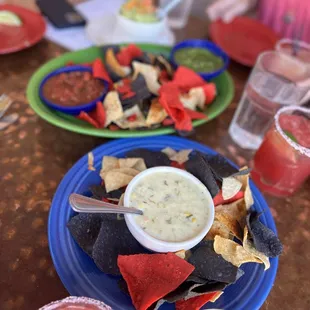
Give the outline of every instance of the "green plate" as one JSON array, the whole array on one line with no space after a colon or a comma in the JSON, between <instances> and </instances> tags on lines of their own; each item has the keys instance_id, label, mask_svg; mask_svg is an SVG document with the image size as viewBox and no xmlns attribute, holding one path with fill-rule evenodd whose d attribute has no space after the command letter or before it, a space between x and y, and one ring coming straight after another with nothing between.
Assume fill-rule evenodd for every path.
<instances>
[{"instance_id":1,"label":"green plate","mask_svg":"<svg viewBox=\"0 0 310 310\"><path fill-rule=\"evenodd\" d=\"M27 88L27 97L31 106L36 113L45 120L54 125L71 131L87 135L111 138L141 137L168 134L175 132L174 128L166 127L162 127L157 129L143 130L125 130L111 131L108 129L100 129L94 128L90 125L74 117L54 110L49 108L40 100L39 93L39 87L41 82L46 75L56 69L64 66L67 62L72 61L76 63L90 62L101 56L101 50L97 47L92 47L83 50L67 53L48 62L39 68L31 78ZM228 72L225 72L213 80L216 84L218 92L217 98L211 105L207 107L206 112L208 116L208 120L197 120L192 123L194 127L201 125L210 120L216 117L226 109L231 102L234 94L234 85L231 77ZM154 53L161 53L168 56L171 48L168 46L148 44L137 44L142 50Z\"/></svg>"}]
</instances>

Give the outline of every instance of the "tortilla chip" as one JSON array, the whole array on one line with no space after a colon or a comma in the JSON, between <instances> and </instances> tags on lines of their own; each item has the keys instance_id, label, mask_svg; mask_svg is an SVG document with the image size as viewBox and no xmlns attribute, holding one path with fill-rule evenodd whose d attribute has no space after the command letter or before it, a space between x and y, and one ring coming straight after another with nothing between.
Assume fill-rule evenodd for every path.
<instances>
[{"instance_id":1,"label":"tortilla chip","mask_svg":"<svg viewBox=\"0 0 310 310\"><path fill-rule=\"evenodd\" d=\"M119 167L122 168L132 168L141 172L147 169L143 158L120 158L119 160L118 158Z\"/></svg>"},{"instance_id":2,"label":"tortilla chip","mask_svg":"<svg viewBox=\"0 0 310 310\"><path fill-rule=\"evenodd\" d=\"M238 268L225 260L213 250L213 241L205 241L193 252L188 261L196 267L192 275L199 278L219 282L227 283L227 284L235 282L237 278L238 272Z\"/></svg>"},{"instance_id":3,"label":"tortilla chip","mask_svg":"<svg viewBox=\"0 0 310 310\"><path fill-rule=\"evenodd\" d=\"M106 64L119 76L123 78L127 76L127 75L131 72L126 69L119 64L113 50L113 48L108 48L106 51L105 56Z\"/></svg>"},{"instance_id":4,"label":"tortilla chip","mask_svg":"<svg viewBox=\"0 0 310 310\"><path fill-rule=\"evenodd\" d=\"M102 180L104 180L107 193L118 189L128 185L130 182L140 171L130 168L120 168L118 169L111 170L103 173L99 175L104 179Z\"/></svg>"},{"instance_id":5,"label":"tortilla chip","mask_svg":"<svg viewBox=\"0 0 310 310\"><path fill-rule=\"evenodd\" d=\"M180 164L182 164L188 161L189 160L189 156L192 151L192 149L184 149L186 150L182 150L173 155L170 159L173 161L175 161L179 163Z\"/></svg>"},{"instance_id":6,"label":"tortilla chip","mask_svg":"<svg viewBox=\"0 0 310 310\"><path fill-rule=\"evenodd\" d=\"M100 175L105 172L115 169L119 168L119 159L115 157L109 156L104 156L102 159L102 164L101 168Z\"/></svg>"},{"instance_id":7,"label":"tortilla chip","mask_svg":"<svg viewBox=\"0 0 310 310\"><path fill-rule=\"evenodd\" d=\"M158 98L156 98L152 100L150 108L147 116L146 123L148 126L161 123L168 115L167 113L160 103L159 104Z\"/></svg>"},{"instance_id":8,"label":"tortilla chip","mask_svg":"<svg viewBox=\"0 0 310 310\"><path fill-rule=\"evenodd\" d=\"M259 221L260 214L255 211L253 211L248 214L246 219L247 223L247 226L249 233L253 240L255 248L259 251L264 254L268 257L277 257L282 253L283 249L281 242L274 232Z\"/></svg>"},{"instance_id":9,"label":"tortilla chip","mask_svg":"<svg viewBox=\"0 0 310 310\"><path fill-rule=\"evenodd\" d=\"M94 156L92 152L89 152L88 155L88 170L95 171L97 170L94 168Z\"/></svg>"},{"instance_id":10,"label":"tortilla chip","mask_svg":"<svg viewBox=\"0 0 310 310\"><path fill-rule=\"evenodd\" d=\"M215 179L208 162L204 156L204 155L199 152L197 152L186 162L185 166L186 170L198 178L208 189L212 197L216 196L220 190Z\"/></svg>"},{"instance_id":11,"label":"tortilla chip","mask_svg":"<svg viewBox=\"0 0 310 310\"><path fill-rule=\"evenodd\" d=\"M262 253L255 249L255 247L253 243L249 238L248 233L248 229L246 225L244 228L243 246L246 251L263 262L265 266L264 270L266 271L267 270L270 268L270 262L268 257Z\"/></svg>"},{"instance_id":12,"label":"tortilla chip","mask_svg":"<svg viewBox=\"0 0 310 310\"><path fill-rule=\"evenodd\" d=\"M218 292L215 292L211 293L205 294L198 296L194 297L187 300L183 300L179 301L176 302L176 310L199 310L207 303L213 299L218 296Z\"/></svg>"},{"instance_id":13,"label":"tortilla chip","mask_svg":"<svg viewBox=\"0 0 310 310\"><path fill-rule=\"evenodd\" d=\"M166 154L169 158L173 157L176 153L177 155L177 151L176 151L169 147L167 147L162 150L160 151Z\"/></svg>"},{"instance_id":14,"label":"tortilla chip","mask_svg":"<svg viewBox=\"0 0 310 310\"><path fill-rule=\"evenodd\" d=\"M241 190L244 191L244 197L246 208L249 209L254 204L254 200L252 195L249 182L250 174L248 173L244 175L236 175L235 178L242 183L242 187ZM242 168L241 167L240 171L248 169L246 166Z\"/></svg>"},{"instance_id":15,"label":"tortilla chip","mask_svg":"<svg viewBox=\"0 0 310 310\"><path fill-rule=\"evenodd\" d=\"M113 214L103 214L103 219L99 233L96 241L93 247L92 256L97 267L106 274L119 275L120 273L117 263L117 259L119 255L125 255L145 253L148 251L139 244L139 243L132 235L127 227L126 222L117 220L116 214L111 215Z\"/></svg>"},{"instance_id":16,"label":"tortilla chip","mask_svg":"<svg viewBox=\"0 0 310 310\"><path fill-rule=\"evenodd\" d=\"M230 231L227 227L226 225L216 219L215 219L208 233L205 237L204 240L214 240L215 236L220 236L227 239L230 237Z\"/></svg>"},{"instance_id":17,"label":"tortilla chip","mask_svg":"<svg viewBox=\"0 0 310 310\"><path fill-rule=\"evenodd\" d=\"M106 114L105 128L106 127L111 123L123 117L124 114L120 99L118 93L115 91L110 91L106 96L103 103Z\"/></svg>"},{"instance_id":18,"label":"tortilla chip","mask_svg":"<svg viewBox=\"0 0 310 310\"><path fill-rule=\"evenodd\" d=\"M93 185L89 188L93 196L92 197L92 198L100 200L102 200L105 198L110 200L115 199L119 199L125 190L120 189L107 193L104 185Z\"/></svg>"},{"instance_id":19,"label":"tortilla chip","mask_svg":"<svg viewBox=\"0 0 310 310\"><path fill-rule=\"evenodd\" d=\"M227 227L233 234L235 236L240 240L242 240L243 234L243 229L242 231L245 215L246 217L246 209L244 199L240 199L232 203L223 205L220 205L215 208L215 219L216 219Z\"/></svg>"},{"instance_id":20,"label":"tortilla chip","mask_svg":"<svg viewBox=\"0 0 310 310\"><path fill-rule=\"evenodd\" d=\"M219 236L215 236L214 243L214 249L216 253L222 255L223 258L227 261L238 267L240 267L242 264L252 262L257 263L261 263L261 261L254 256L249 253L240 245L233 241Z\"/></svg>"},{"instance_id":21,"label":"tortilla chip","mask_svg":"<svg viewBox=\"0 0 310 310\"><path fill-rule=\"evenodd\" d=\"M143 75L145 79L148 88L151 93L155 95L158 95L158 90L159 92L160 85L158 81L159 73L152 65L145 64L138 62L135 61L132 63L134 71L133 78L134 80L138 75L139 73Z\"/></svg>"},{"instance_id":22,"label":"tortilla chip","mask_svg":"<svg viewBox=\"0 0 310 310\"><path fill-rule=\"evenodd\" d=\"M232 198L239 192L242 187L242 183L235 178L233 177L226 177L228 178L223 178L222 185L222 195L224 200L227 200Z\"/></svg>"},{"instance_id":23,"label":"tortilla chip","mask_svg":"<svg viewBox=\"0 0 310 310\"><path fill-rule=\"evenodd\" d=\"M180 96L180 100L184 106L186 108L195 111L198 109L203 110L205 105L205 95L203 89L200 87L196 87L198 88L192 88L189 92L188 94L183 94Z\"/></svg>"},{"instance_id":24,"label":"tortilla chip","mask_svg":"<svg viewBox=\"0 0 310 310\"><path fill-rule=\"evenodd\" d=\"M224 292L222 291L218 292L215 293L217 294L214 294L213 298L209 299L211 300L209 301L213 303L217 301Z\"/></svg>"},{"instance_id":25,"label":"tortilla chip","mask_svg":"<svg viewBox=\"0 0 310 310\"><path fill-rule=\"evenodd\" d=\"M220 181L224 178L232 175L239 171L235 167L231 165L229 161L223 156L219 154L211 156L208 156L208 162L211 167L212 171L213 172L215 177Z\"/></svg>"},{"instance_id":26,"label":"tortilla chip","mask_svg":"<svg viewBox=\"0 0 310 310\"><path fill-rule=\"evenodd\" d=\"M149 168L159 166L171 166L171 162L167 155L159 151L153 151L146 149L140 148L142 149L136 149L129 151L126 153L126 157L132 158L132 157L136 158L136 157L145 159L144 160L147 168Z\"/></svg>"},{"instance_id":27,"label":"tortilla chip","mask_svg":"<svg viewBox=\"0 0 310 310\"><path fill-rule=\"evenodd\" d=\"M68 229L75 240L85 253L90 256L92 255L93 247L95 243L101 227L102 219L101 214L89 213L81 213L71 218L67 224Z\"/></svg>"},{"instance_id":28,"label":"tortilla chip","mask_svg":"<svg viewBox=\"0 0 310 310\"><path fill-rule=\"evenodd\" d=\"M131 108L126 110L125 110L122 118L114 121L120 128L125 129L134 129L140 127L145 127L147 126L145 118L138 105L136 105ZM135 115L135 120L131 121L130 119L129 121L129 117Z\"/></svg>"},{"instance_id":29,"label":"tortilla chip","mask_svg":"<svg viewBox=\"0 0 310 310\"><path fill-rule=\"evenodd\" d=\"M190 250L184 251L186 250L181 250L174 253L174 254L183 259L187 260L191 254L191 251Z\"/></svg>"},{"instance_id":30,"label":"tortilla chip","mask_svg":"<svg viewBox=\"0 0 310 310\"><path fill-rule=\"evenodd\" d=\"M137 310L146 310L155 302L170 292L177 288L180 284L184 282L194 269L194 267L171 252L167 254L146 254L126 256L119 255L118 260L118 265L122 275L126 281L134 305Z\"/></svg>"}]
</instances>

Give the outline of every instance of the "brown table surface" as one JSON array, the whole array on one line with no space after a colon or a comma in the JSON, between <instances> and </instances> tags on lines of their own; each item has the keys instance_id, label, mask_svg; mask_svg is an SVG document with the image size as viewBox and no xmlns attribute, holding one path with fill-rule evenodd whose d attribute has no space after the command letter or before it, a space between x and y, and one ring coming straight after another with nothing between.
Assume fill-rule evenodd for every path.
<instances>
[{"instance_id":1,"label":"brown table surface","mask_svg":"<svg viewBox=\"0 0 310 310\"><path fill-rule=\"evenodd\" d=\"M68 295L55 270L49 253L47 235L47 221L51 200L60 181L69 168L82 156L95 147L109 140L80 135L53 126L38 117L29 106L25 94L25 89L29 79L35 70L47 61L66 51L51 42L44 40L35 46L21 52L0 57L0 93L6 93L15 100L9 111L19 113L19 121L0 133L0 194L0 310L23 309L28 310L35 309L54 300L60 299ZM274 286L262 309L266 310L291 309L310 309L310 225L308 219L310 215L310 204L309 197L310 179L293 197L286 199L279 199L266 196L277 225L279 235L284 244L284 252L281 257L277 276ZM231 105L220 117L198 128L192 139L208 145L242 166L254 155L243 151L234 145L226 133L250 70L233 62L229 69L235 81L236 95ZM187 28L177 33L178 40L191 37L198 38L206 38L207 28L206 22L191 17Z\"/></svg>"}]
</instances>

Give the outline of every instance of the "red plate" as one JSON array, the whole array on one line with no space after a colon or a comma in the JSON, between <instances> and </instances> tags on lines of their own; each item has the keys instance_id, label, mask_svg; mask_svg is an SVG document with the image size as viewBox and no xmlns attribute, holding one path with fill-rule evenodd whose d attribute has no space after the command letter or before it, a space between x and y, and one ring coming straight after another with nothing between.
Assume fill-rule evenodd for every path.
<instances>
[{"instance_id":1,"label":"red plate","mask_svg":"<svg viewBox=\"0 0 310 310\"><path fill-rule=\"evenodd\" d=\"M35 44L42 39L45 32L46 26L45 22L42 16L34 12L24 8L18 6L10 5L0 5L0 10L7 10L12 12L19 16L22 21L22 26L12 26L0 25L0 54L6 54L22 50L31 46Z\"/></svg>"},{"instance_id":2,"label":"red plate","mask_svg":"<svg viewBox=\"0 0 310 310\"><path fill-rule=\"evenodd\" d=\"M273 50L277 41L279 39L276 33L271 29L256 20L246 17L237 17L232 22L227 24L220 21L213 22L210 26L210 35L213 41L223 49L231 58L237 62L250 67L254 66L258 55L262 52L268 50Z\"/></svg>"}]
</instances>

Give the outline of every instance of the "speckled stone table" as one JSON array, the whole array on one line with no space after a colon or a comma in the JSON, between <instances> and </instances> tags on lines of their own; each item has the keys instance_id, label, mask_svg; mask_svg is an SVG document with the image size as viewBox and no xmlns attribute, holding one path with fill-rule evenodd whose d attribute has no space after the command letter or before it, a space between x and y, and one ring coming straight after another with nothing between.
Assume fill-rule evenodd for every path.
<instances>
[{"instance_id":1,"label":"speckled stone table","mask_svg":"<svg viewBox=\"0 0 310 310\"><path fill-rule=\"evenodd\" d=\"M9 112L18 112L19 121L0 133L0 305L0 310L32 310L52 301L69 295L56 274L49 253L47 235L47 221L51 200L58 184L68 169L83 155L95 147L108 141L103 139L79 135L50 125L36 116L28 104L25 94L26 85L33 72L45 62L64 52L62 48L44 40L32 48L12 55L0 56L0 93L6 93L15 100ZM279 234L284 244L284 252L280 260L278 273L275 284L262 310L310 309L310 192L310 179L293 197L286 199L279 199L266 196L268 202L277 224ZM253 154L242 151L233 144L226 133L250 70L232 62L229 70L235 80L236 94L232 104L220 117L198 128L192 139L196 140L213 148L241 165L249 162ZM206 37L206 23L192 18L184 31L177 33L178 39L189 37Z\"/></svg>"}]
</instances>

